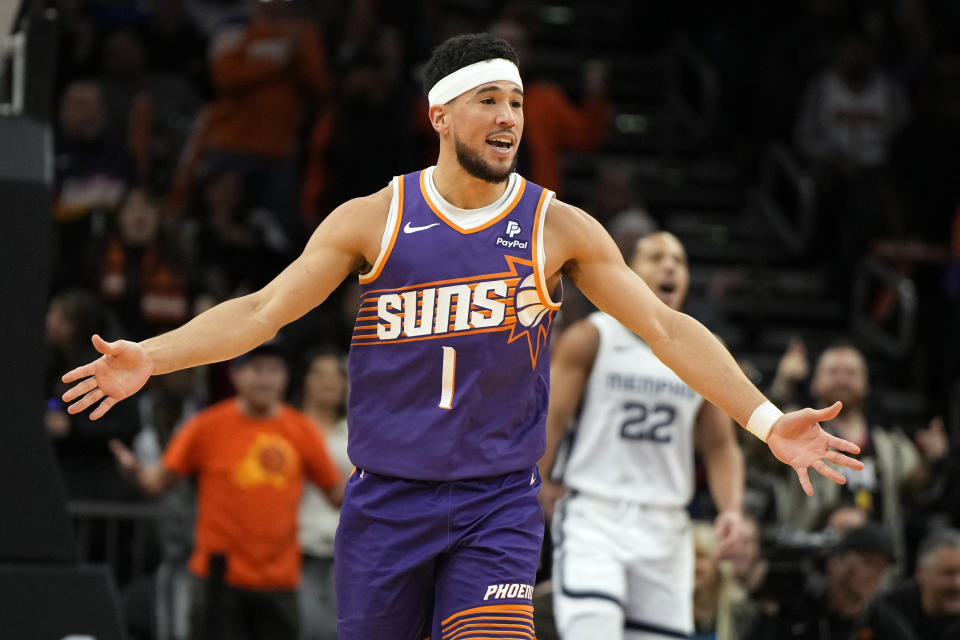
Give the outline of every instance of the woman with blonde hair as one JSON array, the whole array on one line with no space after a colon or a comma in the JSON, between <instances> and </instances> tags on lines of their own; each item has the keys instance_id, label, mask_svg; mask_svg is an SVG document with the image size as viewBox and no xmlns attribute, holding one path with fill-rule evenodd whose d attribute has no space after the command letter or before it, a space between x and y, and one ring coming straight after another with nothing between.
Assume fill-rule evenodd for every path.
<instances>
[{"instance_id":1,"label":"woman with blonde hair","mask_svg":"<svg viewBox=\"0 0 960 640\"><path fill-rule=\"evenodd\" d=\"M693 640L736 640L736 613L739 604L745 601L746 594L736 581L731 562L718 558L718 539L712 525L702 521L697 521L692 524L695 550L693 607L694 619L694 629Z\"/></svg>"}]
</instances>

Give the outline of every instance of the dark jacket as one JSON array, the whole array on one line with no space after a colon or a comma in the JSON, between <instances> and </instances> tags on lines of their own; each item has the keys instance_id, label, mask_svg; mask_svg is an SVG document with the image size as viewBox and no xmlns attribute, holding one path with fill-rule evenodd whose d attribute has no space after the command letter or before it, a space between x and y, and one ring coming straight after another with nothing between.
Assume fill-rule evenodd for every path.
<instances>
[{"instance_id":1,"label":"dark jacket","mask_svg":"<svg viewBox=\"0 0 960 640\"><path fill-rule=\"evenodd\" d=\"M917 637L926 640L952 640L960 638L960 615L947 617L931 617L923 611L919 586L914 578L900 583L879 597L877 605L888 610L893 610L900 614L911 626Z\"/></svg>"}]
</instances>

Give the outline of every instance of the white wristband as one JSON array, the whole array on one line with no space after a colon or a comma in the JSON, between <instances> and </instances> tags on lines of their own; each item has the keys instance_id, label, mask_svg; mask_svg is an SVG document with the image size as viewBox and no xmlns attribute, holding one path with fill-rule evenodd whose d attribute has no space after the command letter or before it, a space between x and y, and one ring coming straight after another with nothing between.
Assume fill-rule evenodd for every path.
<instances>
[{"instance_id":1,"label":"white wristband","mask_svg":"<svg viewBox=\"0 0 960 640\"><path fill-rule=\"evenodd\" d=\"M784 414L771 401L765 401L753 411L747 422L746 429L765 443L775 422Z\"/></svg>"}]
</instances>

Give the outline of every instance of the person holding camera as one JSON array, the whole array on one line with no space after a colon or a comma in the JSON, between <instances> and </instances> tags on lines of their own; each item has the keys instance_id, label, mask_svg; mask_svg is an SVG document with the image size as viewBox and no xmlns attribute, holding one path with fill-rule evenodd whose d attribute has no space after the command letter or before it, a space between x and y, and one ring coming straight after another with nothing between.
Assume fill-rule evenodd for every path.
<instances>
[{"instance_id":1,"label":"person holding camera","mask_svg":"<svg viewBox=\"0 0 960 640\"><path fill-rule=\"evenodd\" d=\"M893 546L881 527L872 522L847 530L830 550L825 562L822 575L809 575L801 596L784 598L764 611L754 622L743 640L766 640L772 638L783 640L829 640L869 638L873 640L919 640L903 616L887 607L875 606L874 596L894 560Z\"/></svg>"},{"instance_id":2,"label":"person holding camera","mask_svg":"<svg viewBox=\"0 0 960 640\"><path fill-rule=\"evenodd\" d=\"M880 601L884 607L897 611L911 624L917 636L926 640L946 640L960 637L960 529L944 528L930 533L920 544L914 577L896 586L881 596Z\"/></svg>"}]
</instances>

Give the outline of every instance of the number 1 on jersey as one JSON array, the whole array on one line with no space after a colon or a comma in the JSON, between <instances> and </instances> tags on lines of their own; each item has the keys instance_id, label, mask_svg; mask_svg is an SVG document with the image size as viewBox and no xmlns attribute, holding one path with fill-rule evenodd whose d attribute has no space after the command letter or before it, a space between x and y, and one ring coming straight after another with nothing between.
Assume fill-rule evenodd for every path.
<instances>
[{"instance_id":1,"label":"number 1 on jersey","mask_svg":"<svg viewBox=\"0 0 960 640\"><path fill-rule=\"evenodd\" d=\"M452 409L452 403L455 385L456 351L453 347L443 346L443 358L441 378L441 398L438 406L443 409Z\"/></svg>"}]
</instances>

